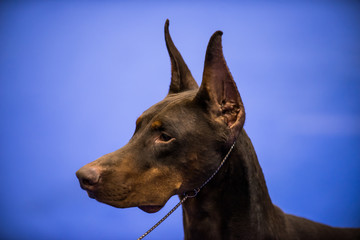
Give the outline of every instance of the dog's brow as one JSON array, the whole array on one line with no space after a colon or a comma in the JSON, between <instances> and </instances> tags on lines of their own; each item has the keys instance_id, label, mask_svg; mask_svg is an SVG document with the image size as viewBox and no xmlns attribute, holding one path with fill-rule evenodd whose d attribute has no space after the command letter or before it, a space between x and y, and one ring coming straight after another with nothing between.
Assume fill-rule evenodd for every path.
<instances>
[{"instance_id":1,"label":"dog's brow","mask_svg":"<svg viewBox=\"0 0 360 240\"><path fill-rule=\"evenodd\" d=\"M143 119L143 115L142 115L138 117L136 121L136 125L140 125L139 124L142 120Z\"/></svg>"},{"instance_id":2,"label":"dog's brow","mask_svg":"<svg viewBox=\"0 0 360 240\"><path fill-rule=\"evenodd\" d=\"M162 125L162 122L158 120L156 121L155 121L151 124L151 128L155 129L159 129Z\"/></svg>"}]
</instances>

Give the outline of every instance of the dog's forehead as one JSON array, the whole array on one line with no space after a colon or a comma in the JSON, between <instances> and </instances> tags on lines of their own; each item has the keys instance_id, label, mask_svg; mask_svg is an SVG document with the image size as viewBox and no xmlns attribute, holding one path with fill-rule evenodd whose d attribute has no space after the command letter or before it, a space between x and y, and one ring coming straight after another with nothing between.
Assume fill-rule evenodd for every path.
<instances>
[{"instance_id":1,"label":"dog's forehead","mask_svg":"<svg viewBox=\"0 0 360 240\"><path fill-rule=\"evenodd\" d=\"M142 121L150 121L158 117L164 117L172 113L178 113L178 110L182 112L188 110L185 106L192 102L196 94L196 91L191 90L193 91L189 91L175 94L170 94L167 96L161 101L155 104L148 109L144 111L142 115L136 120L137 124Z\"/></svg>"}]
</instances>

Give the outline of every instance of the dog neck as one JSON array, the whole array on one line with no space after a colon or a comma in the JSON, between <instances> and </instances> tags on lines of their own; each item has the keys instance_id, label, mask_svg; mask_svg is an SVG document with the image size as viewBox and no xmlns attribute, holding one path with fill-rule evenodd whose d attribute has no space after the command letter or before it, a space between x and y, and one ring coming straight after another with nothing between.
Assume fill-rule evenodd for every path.
<instances>
[{"instance_id":1,"label":"dog neck","mask_svg":"<svg viewBox=\"0 0 360 240\"><path fill-rule=\"evenodd\" d=\"M251 141L243 129L228 160L218 174L201 191L195 198L188 199L183 205L183 221L184 225L185 239L258 239L270 234L266 232L267 229L272 232L272 228L270 219L277 218L278 212L277 208L272 203L266 185L264 177ZM241 233L241 236L232 236L233 232ZM242 231L233 231L231 228L242 229Z\"/></svg>"}]
</instances>

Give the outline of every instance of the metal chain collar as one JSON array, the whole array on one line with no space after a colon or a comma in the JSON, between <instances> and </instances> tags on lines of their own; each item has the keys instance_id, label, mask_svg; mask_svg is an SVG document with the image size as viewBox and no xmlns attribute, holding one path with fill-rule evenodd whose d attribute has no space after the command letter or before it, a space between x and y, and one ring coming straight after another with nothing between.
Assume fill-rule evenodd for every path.
<instances>
[{"instance_id":1,"label":"metal chain collar","mask_svg":"<svg viewBox=\"0 0 360 240\"><path fill-rule=\"evenodd\" d=\"M137 239L137 240L141 240L156 228L170 216L173 212L189 198L191 198L196 197L196 196L205 185L217 174L221 167L222 167L232 151L234 147L236 142L234 140L234 142L225 156L221 162L218 167L214 172L200 187L193 190L189 192L184 193L184 196L177 205L173 208L161 219L152 227L150 229Z\"/></svg>"}]
</instances>

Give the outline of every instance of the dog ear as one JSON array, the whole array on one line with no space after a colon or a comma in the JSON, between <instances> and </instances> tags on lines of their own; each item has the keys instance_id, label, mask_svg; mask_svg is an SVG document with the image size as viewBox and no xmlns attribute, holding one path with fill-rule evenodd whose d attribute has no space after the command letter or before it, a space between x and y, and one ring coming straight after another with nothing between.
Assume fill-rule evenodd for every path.
<instances>
[{"instance_id":1,"label":"dog ear","mask_svg":"<svg viewBox=\"0 0 360 240\"><path fill-rule=\"evenodd\" d=\"M194 79L191 73L183 59L180 53L177 49L172 40L169 31L169 20L167 19L165 23L164 31L165 33L165 40L167 48L171 61L171 82L169 92L169 94L176 93L184 91L198 88L198 85Z\"/></svg>"},{"instance_id":2,"label":"dog ear","mask_svg":"<svg viewBox=\"0 0 360 240\"><path fill-rule=\"evenodd\" d=\"M204 67L202 83L195 99L205 105L208 111L212 116L212 118L219 122L219 121L223 124L225 123L230 130L230 139L228 140L234 141L242 129L245 119L245 112L243 104L235 82L229 70L223 55L221 39L222 35L222 31L217 31L211 37L207 48Z\"/></svg>"}]
</instances>

